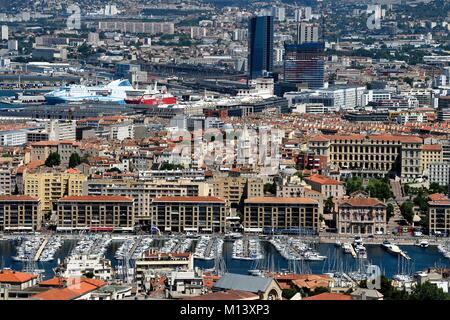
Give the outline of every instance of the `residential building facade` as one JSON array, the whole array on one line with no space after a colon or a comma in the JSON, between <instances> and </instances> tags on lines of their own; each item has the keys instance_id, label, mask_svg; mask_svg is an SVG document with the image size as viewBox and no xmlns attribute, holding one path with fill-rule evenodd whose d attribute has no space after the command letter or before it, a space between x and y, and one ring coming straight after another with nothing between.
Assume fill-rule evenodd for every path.
<instances>
[{"instance_id":1,"label":"residential building facade","mask_svg":"<svg viewBox=\"0 0 450 320\"><path fill-rule=\"evenodd\" d=\"M121 196L67 196L56 201L58 221L57 228L64 231L75 230L104 231L132 231L134 228L134 212L133 199Z\"/></svg>"},{"instance_id":2,"label":"residential building facade","mask_svg":"<svg viewBox=\"0 0 450 320\"><path fill-rule=\"evenodd\" d=\"M226 202L222 199L215 197L198 197L158 197L153 200L151 216L152 225L156 226L162 231L183 232L183 231L206 232L223 232L225 229L225 219L227 215L226 208Z\"/></svg>"},{"instance_id":3,"label":"residential building facade","mask_svg":"<svg viewBox=\"0 0 450 320\"><path fill-rule=\"evenodd\" d=\"M319 218L319 205L318 201L313 199L300 197L296 198L260 197L254 197L244 200L244 215L243 222L244 228L249 230L262 231L265 229L291 230L294 232L300 230L306 230L315 231L319 230L320 223Z\"/></svg>"}]
</instances>

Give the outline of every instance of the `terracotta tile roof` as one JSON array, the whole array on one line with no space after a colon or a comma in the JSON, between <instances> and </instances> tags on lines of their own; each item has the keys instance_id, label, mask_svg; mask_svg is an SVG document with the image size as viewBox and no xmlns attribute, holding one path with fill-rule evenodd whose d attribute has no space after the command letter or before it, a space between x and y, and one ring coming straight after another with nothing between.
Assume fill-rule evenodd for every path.
<instances>
[{"instance_id":1,"label":"terracotta tile roof","mask_svg":"<svg viewBox=\"0 0 450 320\"><path fill-rule=\"evenodd\" d=\"M0 195L0 201L37 201L40 199L36 197L27 196L25 195Z\"/></svg>"},{"instance_id":2,"label":"terracotta tile roof","mask_svg":"<svg viewBox=\"0 0 450 320\"><path fill-rule=\"evenodd\" d=\"M99 202L128 202L133 201L133 199L129 197L123 196L93 196L86 195L88 196L67 196L62 198L57 201L62 202L69 201L88 202L92 202L90 201Z\"/></svg>"},{"instance_id":3,"label":"terracotta tile roof","mask_svg":"<svg viewBox=\"0 0 450 320\"><path fill-rule=\"evenodd\" d=\"M84 295L101 287L106 284L104 281L95 279L83 278L67 278L66 281L67 287L63 288L56 288L43 292L37 294L32 296L33 299L46 300L73 300ZM41 282L40 285L46 282L48 286L52 283L57 283L63 279L61 278L54 278L45 282Z\"/></svg>"},{"instance_id":4,"label":"terracotta tile roof","mask_svg":"<svg viewBox=\"0 0 450 320\"><path fill-rule=\"evenodd\" d=\"M381 134L377 134L375 135L371 135L370 134L369 139L373 140L392 141L397 141L405 143L421 143L423 142L421 138L417 136L407 135L397 135Z\"/></svg>"},{"instance_id":5,"label":"terracotta tile roof","mask_svg":"<svg viewBox=\"0 0 450 320\"><path fill-rule=\"evenodd\" d=\"M343 182L324 176L318 174L314 174L309 177L305 178L305 180L310 181L323 185L343 185Z\"/></svg>"},{"instance_id":6,"label":"terracotta tile roof","mask_svg":"<svg viewBox=\"0 0 450 320\"><path fill-rule=\"evenodd\" d=\"M33 299L46 300L73 300L86 294L97 289L98 287L85 282L80 282L82 283L72 285L66 288L61 289L57 288L46 291L32 296Z\"/></svg>"},{"instance_id":7,"label":"terracotta tile roof","mask_svg":"<svg viewBox=\"0 0 450 320\"><path fill-rule=\"evenodd\" d=\"M44 165L45 163L45 161L41 160L34 160L32 161L31 161L26 165L19 166L17 170L17 173L22 173L26 170L32 170Z\"/></svg>"},{"instance_id":8,"label":"terracotta tile roof","mask_svg":"<svg viewBox=\"0 0 450 320\"><path fill-rule=\"evenodd\" d=\"M430 194L428 197L430 201L445 201L450 199L446 196L447 195L437 193L433 194Z\"/></svg>"},{"instance_id":9,"label":"terracotta tile roof","mask_svg":"<svg viewBox=\"0 0 450 320\"><path fill-rule=\"evenodd\" d=\"M323 142L330 141L330 137L328 137L324 135L317 135L313 137L310 140L310 141L315 142Z\"/></svg>"},{"instance_id":10,"label":"terracotta tile roof","mask_svg":"<svg viewBox=\"0 0 450 320\"><path fill-rule=\"evenodd\" d=\"M362 198L354 197L356 198L351 198L345 199L340 202L339 206L346 204L348 204L352 206L360 206L358 207L370 206L383 205L384 207L384 203L381 201L375 198Z\"/></svg>"},{"instance_id":11,"label":"terracotta tile roof","mask_svg":"<svg viewBox=\"0 0 450 320\"><path fill-rule=\"evenodd\" d=\"M417 136L407 135L402 135L380 134L376 134L367 136L360 134L350 134L348 135L318 135L310 139L310 141L318 142L325 141L341 141L346 140L350 141L363 140L367 138L373 140L380 141L378 140L387 141L396 141L404 143L421 143L423 142L421 138Z\"/></svg>"},{"instance_id":12,"label":"terracotta tile roof","mask_svg":"<svg viewBox=\"0 0 450 320\"><path fill-rule=\"evenodd\" d=\"M244 201L245 203L254 204L318 204L317 200L312 199L308 198L298 197L252 197L245 200Z\"/></svg>"},{"instance_id":13,"label":"terracotta tile roof","mask_svg":"<svg viewBox=\"0 0 450 320\"><path fill-rule=\"evenodd\" d=\"M70 140L60 140L58 141L43 141L35 142L31 143L31 146L55 146L63 144L69 144L75 146L79 146L81 145L79 142Z\"/></svg>"},{"instance_id":14,"label":"terracotta tile roof","mask_svg":"<svg viewBox=\"0 0 450 320\"><path fill-rule=\"evenodd\" d=\"M63 286L66 282L66 279L62 277L55 277L44 281L39 282L39 286L50 287L59 287Z\"/></svg>"},{"instance_id":15,"label":"terracotta tile roof","mask_svg":"<svg viewBox=\"0 0 450 320\"><path fill-rule=\"evenodd\" d=\"M227 290L229 291L224 291L214 292L203 295L185 298L184 300L258 300L259 296L256 294L251 292L236 290Z\"/></svg>"},{"instance_id":16,"label":"terracotta tile roof","mask_svg":"<svg viewBox=\"0 0 450 320\"><path fill-rule=\"evenodd\" d=\"M66 170L66 173L73 174L77 174L81 173L80 171L74 168L70 168Z\"/></svg>"},{"instance_id":17,"label":"terracotta tile roof","mask_svg":"<svg viewBox=\"0 0 450 320\"><path fill-rule=\"evenodd\" d=\"M352 300L351 296L350 295L335 293L323 293L313 296L304 298L303 300Z\"/></svg>"},{"instance_id":18,"label":"terracotta tile roof","mask_svg":"<svg viewBox=\"0 0 450 320\"><path fill-rule=\"evenodd\" d=\"M97 279L92 279L83 277L79 278L69 278L59 277L56 277L43 281L39 283L39 286L56 286L69 285L67 286L78 284L76 283L83 282L88 283L95 286L100 287L105 285L106 284L104 281Z\"/></svg>"},{"instance_id":19,"label":"terracotta tile roof","mask_svg":"<svg viewBox=\"0 0 450 320\"><path fill-rule=\"evenodd\" d=\"M20 272L8 269L4 269L0 271L0 283L4 283L17 284L24 283L37 278L37 276L36 275Z\"/></svg>"},{"instance_id":20,"label":"terracotta tile roof","mask_svg":"<svg viewBox=\"0 0 450 320\"><path fill-rule=\"evenodd\" d=\"M329 276L325 275L302 275L302 277L298 279L296 279L292 281L297 287L302 288L308 288L309 290L313 290L318 287L329 287L332 280Z\"/></svg>"},{"instance_id":21,"label":"terracotta tile roof","mask_svg":"<svg viewBox=\"0 0 450 320\"><path fill-rule=\"evenodd\" d=\"M154 199L153 202L187 202L208 203L225 203L225 201L224 200L217 197L205 196L162 196Z\"/></svg>"},{"instance_id":22,"label":"terracotta tile roof","mask_svg":"<svg viewBox=\"0 0 450 320\"><path fill-rule=\"evenodd\" d=\"M437 152L442 151L442 145L436 144L425 144L422 146L422 150L425 151L433 151Z\"/></svg>"}]
</instances>

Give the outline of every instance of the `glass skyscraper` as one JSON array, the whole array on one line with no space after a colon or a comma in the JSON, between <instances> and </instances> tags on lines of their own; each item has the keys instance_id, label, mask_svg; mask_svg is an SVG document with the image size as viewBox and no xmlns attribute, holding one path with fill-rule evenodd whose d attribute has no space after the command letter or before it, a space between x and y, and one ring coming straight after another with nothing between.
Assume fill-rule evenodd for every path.
<instances>
[{"instance_id":1,"label":"glass skyscraper","mask_svg":"<svg viewBox=\"0 0 450 320\"><path fill-rule=\"evenodd\" d=\"M260 77L269 72L273 72L273 36L274 24L273 16L255 16L250 19L249 26L249 75L250 79L254 79Z\"/></svg>"},{"instance_id":2,"label":"glass skyscraper","mask_svg":"<svg viewBox=\"0 0 450 320\"><path fill-rule=\"evenodd\" d=\"M284 81L287 82L299 84L305 84L310 89L315 89L322 88L324 84L324 42L306 42L299 44L285 44L284 71Z\"/></svg>"}]
</instances>

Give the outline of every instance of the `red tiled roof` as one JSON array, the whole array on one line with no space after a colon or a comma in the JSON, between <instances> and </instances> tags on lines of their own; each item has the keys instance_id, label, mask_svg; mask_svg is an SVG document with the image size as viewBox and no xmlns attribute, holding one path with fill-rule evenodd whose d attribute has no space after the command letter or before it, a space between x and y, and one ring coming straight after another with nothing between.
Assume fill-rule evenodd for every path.
<instances>
[{"instance_id":1,"label":"red tiled roof","mask_svg":"<svg viewBox=\"0 0 450 320\"><path fill-rule=\"evenodd\" d=\"M103 286L107 283L101 280L85 278L69 278L65 279L68 286L65 288L56 288L43 292L37 294L32 296L32 298L42 300L72 300L77 298L97 289L98 288ZM63 278L54 278L47 281L41 282L40 285L46 282L48 286L52 283L56 283Z\"/></svg>"},{"instance_id":2,"label":"red tiled roof","mask_svg":"<svg viewBox=\"0 0 450 320\"><path fill-rule=\"evenodd\" d=\"M323 293L309 297L304 298L303 300L352 300L351 296L350 295L335 293Z\"/></svg>"},{"instance_id":3,"label":"red tiled roof","mask_svg":"<svg viewBox=\"0 0 450 320\"><path fill-rule=\"evenodd\" d=\"M323 185L343 185L343 182L342 182L338 180L332 179L328 177L317 174L314 174L309 177L304 179L306 180L309 181L307 180Z\"/></svg>"},{"instance_id":4,"label":"red tiled roof","mask_svg":"<svg viewBox=\"0 0 450 320\"><path fill-rule=\"evenodd\" d=\"M67 196L60 199L58 201L69 201L88 202L92 202L90 201L99 202L128 202L133 201L133 199L129 197L123 196L93 196L86 195L88 196Z\"/></svg>"},{"instance_id":5,"label":"red tiled roof","mask_svg":"<svg viewBox=\"0 0 450 320\"><path fill-rule=\"evenodd\" d=\"M0 283L24 283L36 278L38 277L35 275L16 271L8 269L4 269L0 271Z\"/></svg>"},{"instance_id":6,"label":"red tiled roof","mask_svg":"<svg viewBox=\"0 0 450 320\"><path fill-rule=\"evenodd\" d=\"M244 199L244 203L257 204L261 203L262 204L319 204L316 200L308 198L298 197L252 197L245 200Z\"/></svg>"},{"instance_id":7,"label":"red tiled roof","mask_svg":"<svg viewBox=\"0 0 450 320\"><path fill-rule=\"evenodd\" d=\"M31 170L44 165L45 163L45 161L41 160L34 160L32 161L31 161L26 165L19 166L17 170L17 173L22 173L26 170Z\"/></svg>"},{"instance_id":8,"label":"red tiled roof","mask_svg":"<svg viewBox=\"0 0 450 320\"><path fill-rule=\"evenodd\" d=\"M207 203L225 203L225 201L219 198L210 196L162 196L154 199L153 202L188 202Z\"/></svg>"},{"instance_id":9,"label":"red tiled roof","mask_svg":"<svg viewBox=\"0 0 450 320\"><path fill-rule=\"evenodd\" d=\"M360 134L350 134L348 135L319 135L314 137L309 141L338 141L347 140L352 141L359 140L363 140L367 138L371 140L392 141L397 141L405 143L422 143L422 139L418 136L406 135L400 135L380 134L376 134L367 136Z\"/></svg>"},{"instance_id":10,"label":"red tiled roof","mask_svg":"<svg viewBox=\"0 0 450 320\"><path fill-rule=\"evenodd\" d=\"M70 144L74 146L78 146L82 145L78 142L70 140L60 140L58 141L43 141L35 142L31 143L31 146L56 146L62 144Z\"/></svg>"},{"instance_id":11,"label":"red tiled roof","mask_svg":"<svg viewBox=\"0 0 450 320\"><path fill-rule=\"evenodd\" d=\"M429 200L434 201L436 201L449 200L449 199L445 194L435 193L433 194L431 194L428 196Z\"/></svg>"},{"instance_id":12,"label":"red tiled roof","mask_svg":"<svg viewBox=\"0 0 450 320\"><path fill-rule=\"evenodd\" d=\"M348 204L352 206L368 206L383 205L385 204L381 201L375 198L362 198L354 197L356 198L351 198L345 199L338 205L347 204Z\"/></svg>"},{"instance_id":13,"label":"red tiled roof","mask_svg":"<svg viewBox=\"0 0 450 320\"><path fill-rule=\"evenodd\" d=\"M39 199L40 198L30 196L22 195L0 195L0 201L38 201Z\"/></svg>"},{"instance_id":14,"label":"red tiled roof","mask_svg":"<svg viewBox=\"0 0 450 320\"><path fill-rule=\"evenodd\" d=\"M61 289L57 288L46 291L32 296L32 298L42 300L73 300L88 293L97 289L97 286L92 285L88 283L82 282L81 283L69 286L69 287Z\"/></svg>"},{"instance_id":15,"label":"red tiled roof","mask_svg":"<svg viewBox=\"0 0 450 320\"><path fill-rule=\"evenodd\" d=\"M440 151L442 150L442 146L437 144L425 144L422 146L422 150L425 151Z\"/></svg>"}]
</instances>

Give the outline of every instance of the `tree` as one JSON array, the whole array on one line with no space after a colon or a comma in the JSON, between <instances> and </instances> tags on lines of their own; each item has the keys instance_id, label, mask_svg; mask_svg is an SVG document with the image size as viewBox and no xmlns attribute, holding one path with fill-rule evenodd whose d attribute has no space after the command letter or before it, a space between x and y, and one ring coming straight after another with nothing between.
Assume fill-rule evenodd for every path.
<instances>
[{"instance_id":1,"label":"tree","mask_svg":"<svg viewBox=\"0 0 450 320\"><path fill-rule=\"evenodd\" d=\"M184 169L184 166L181 164L174 164L166 162L165 162L161 164L160 169L161 170L173 170Z\"/></svg>"},{"instance_id":2,"label":"tree","mask_svg":"<svg viewBox=\"0 0 450 320\"><path fill-rule=\"evenodd\" d=\"M414 214L413 210L413 206L414 206L412 202L408 200L408 201L403 202L400 208L402 216L410 223L412 223Z\"/></svg>"},{"instance_id":3,"label":"tree","mask_svg":"<svg viewBox=\"0 0 450 320\"><path fill-rule=\"evenodd\" d=\"M354 192L364 190L363 185L363 181L361 178L355 177L354 177L347 179L347 181L345 183L347 194L349 195Z\"/></svg>"},{"instance_id":4,"label":"tree","mask_svg":"<svg viewBox=\"0 0 450 320\"><path fill-rule=\"evenodd\" d=\"M449 300L449 296L440 288L439 288L435 285L427 281L428 282L426 282L422 284L417 284L413 290L410 295L410 300Z\"/></svg>"},{"instance_id":5,"label":"tree","mask_svg":"<svg viewBox=\"0 0 450 320\"><path fill-rule=\"evenodd\" d=\"M334 204L333 199L333 197L328 197L324 204L324 206L325 212L330 213L333 211Z\"/></svg>"},{"instance_id":6,"label":"tree","mask_svg":"<svg viewBox=\"0 0 450 320\"><path fill-rule=\"evenodd\" d=\"M272 183L266 183L264 186L264 191L265 193L268 192L274 195L276 194L277 186L275 181Z\"/></svg>"},{"instance_id":7,"label":"tree","mask_svg":"<svg viewBox=\"0 0 450 320\"><path fill-rule=\"evenodd\" d=\"M48 167L52 167L60 165L61 161L60 159L60 155L56 152L51 152L45 162L45 165Z\"/></svg>"},{"instance_id":8,"label":"tree","mask_svg":"<svg viewBox=\"0 0 450 320\"><path fill-rule=\"evenodd\" d=\"M15 186L14 190L12 194L15 195L19 195L19 191L18 186L16 183Z\"/></svg>"},{"instance_id":9,"label":"tree","mask_svg":"<svg viewBox=\"0 0 450 320\"><path fill-rule=\"evenodd\" d=\"M389 220L394 214L394 207L390 202L388 205L387 203L386 212L386 218L388 222Z\"/></svg>"},{"instance_id":10,"label":"tree","mask_svg":"<svg viewBox=\"0 0 450 320\"><path fill-rule=\"evenodd\" d=\"M330 292L328 288L324 287L316 287L310 294L310 296L321 294L321 293L325 293Z\"/></svg>"},{"instance_id":11,"label":"tree","mask_svg":"<svg viewBox=\"0 0 450 320\"><path fill-rule=\"evenodd\" d=\"M415 205L419 206L420 210L423 212L427 212L428 210L428 192L425 190L421 188L420 190L419 188L417 195L414 199L413 201Z\"/></svg>"},{"instance_id":12,"label":"tree","mask_svg":"<svg viewBox=\"0 0 450 320\"><path fill-rule=\"evenodd\" d=\"M81 159L78 153L72 153L69 159L69 168L74 168L81 164Z\"/></svg>"},{"instance_id":13,"label":"tree","mask_svg":"<svg viewBox=\"0 0 450 320\"><path fill-rule=\"evenodd\" d=\"M386 200L394 196L393 195L393 194L388 183L386 181L377 179L371 179L368 184L366 191L369 193L371 197L373 197L377 198L381 200Z\"/></svg>"},{"instance_id":14,"label":"tree","mask_svg":"<svg viewBox=\"0 0 450 320\"><path fill-rule=\"evenodd\" d=\"M282 297L289 300L290 299L297 293L297 290L293 288L288 288L290 289L283 289L282 292Z\"/></svg>"},{"instance_id":15,"label":"tree","mask_svg":"<svg viewBox=\"0 0 450 320\"><path fill-rule=\"evenodd\" d=\"M448 192L448 186L442 186L437 183L434 182L430 184L429 191L430 194L437 193L447 194Z\"/></svg>"},{"instance_id":16,"label":"tree","mask_svg":"<svg viewBox=\"0 0 450 320\"><path fill-rule=\"evenodd\" d=\"M117 167L113 167L106 170L106 172L110 173L115 172L119 173L119 174L123 172L118 168Z\"/></svg>"}]
</instances>

